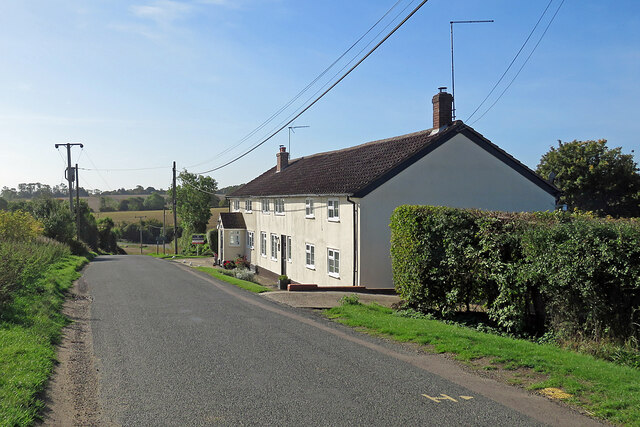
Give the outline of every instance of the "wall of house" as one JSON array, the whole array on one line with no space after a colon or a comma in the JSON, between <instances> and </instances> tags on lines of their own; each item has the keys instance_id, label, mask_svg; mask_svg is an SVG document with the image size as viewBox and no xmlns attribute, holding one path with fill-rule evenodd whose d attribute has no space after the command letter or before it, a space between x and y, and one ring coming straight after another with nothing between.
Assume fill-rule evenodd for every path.
<instances>
[{"instance_id":1,"label":"wall of house","mask_svg":"<svg viewBox=\"0 0 640 427\"><path fill-rule=\"evenodd\" d=\"M245 255L246 247L246 230L219 229L218 230L219 235L218 244L219 248L218 252L221 262L227 260L235 260L237 257ZM237 232L239 235L239 245L232 245L231 236L231 232ZM220 239L221 230L223 234L223 239Z\"/></svg>"},{"instance_id":2,"label":"wall of house","mask_svg":"<svg viewBox=\"0 0 640 427\"><path fill-rule=\"evenodd\" d=\"M390 254L390 216L396 207L403 204L417 204L506 211L539 211L554 210L555 198L470 140L459 134L360 200L360 285L370 288L393 288Z\"/></svg>"},{"instance_id":3,"label":"wall of house","mask_svg":"<svg viewBox=\"0 0 640 427\"><path fill-rule=\"evenodd\" d=\"M346 197L336 197L339 202L339 221L330 221L328 217L327 197L314 196L314 218L307 218L305 210L306 197L285 197L285 215L279 215L274 212L274 198L270 198L270 213L262 213L261 198L252 199L252 212L245 211L245 198L240 198L239 212L243 213L247 230L254 233L254 249L247 248L246 253L252 264L280 275L281 267L282 246L279 244L276 259L271 258L270 234L277 234L279 241L282 235L291 236L291 260L286 262L286 273L294 282L324 286L353 286L353 209L351 203L347 202ZM330 275L328 264L328 249L337 250L339 254L339 274ZM314 244L315 253L315 268L306 267L306 243ZM266 256L261 254L261 232L266 232Z\"/></svg>"}]
</instances>

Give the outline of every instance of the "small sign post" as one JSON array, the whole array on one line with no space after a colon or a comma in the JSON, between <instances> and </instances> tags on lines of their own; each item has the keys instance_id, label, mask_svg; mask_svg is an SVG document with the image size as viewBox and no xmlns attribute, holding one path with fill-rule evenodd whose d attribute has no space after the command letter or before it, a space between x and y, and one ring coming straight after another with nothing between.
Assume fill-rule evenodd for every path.
<instances>
[{"instance_id":1,"label":"small sign post","mask_svg":"<svg viewBox=\"0 0 640 427\"><path fill-rule=\"evenodd\" d=\"M205 235L203 234L192 234L192 244L197 245L203 245L205 242ZM199 257L199 250L200 246L197 246L197 254Z\"/></svg>"}]
</instances>

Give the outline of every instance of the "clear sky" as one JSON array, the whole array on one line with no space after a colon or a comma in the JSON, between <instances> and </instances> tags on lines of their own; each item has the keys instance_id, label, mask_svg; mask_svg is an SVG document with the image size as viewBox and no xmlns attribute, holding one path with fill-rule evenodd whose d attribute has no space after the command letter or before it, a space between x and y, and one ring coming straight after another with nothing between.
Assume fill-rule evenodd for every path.
<instances>
[{"instance_id":1,"label":"clear sky","mask_svg":"<svg viewBox=\"0 0 640 427\"><path fill-rule=\"evenodd\" d=\"M108 190L138 185L168 188L172 162L195 173L212 169L252 146L292 112L292 108L237 149L223 154L299 92L395 4L396 0L150 0L128 1L102 0L5 0L0 3L0 186L16 187L19 182L38 182L54 185L63 182L66 153L55 149L54 143L83 142L85 149L73 148L73 162L84 168L111 171L81 171L81 185L86 188ZM449 28L450 20L494 19L495 23L455 26L456 105L459 119L465 120L490 91L536 23L549 0L430 0L420 11L345 80L293 124L311 126L292 134L291 150L293 158L431 128L431 98L440 86L451 86ZM479 122L469 121L476 130L534 169L543 153L560 140L607 138L611 147L622 146L625 153L640 153L640 2L636 0L566 0L537 50L506 94ZM221 186L244 183L275 164L279 144L289 144L286 130L236 163L211 174ZM505 81L509 82L537 40L561 0L554 0L549 12ZM399 12L412 1L401 0L391 16ZM322 86L318 85L293 106L297 107ZM113 169L161 168L131 171ZM503 84L489 101L502 91Z\"/></svg>"}]
</instances>

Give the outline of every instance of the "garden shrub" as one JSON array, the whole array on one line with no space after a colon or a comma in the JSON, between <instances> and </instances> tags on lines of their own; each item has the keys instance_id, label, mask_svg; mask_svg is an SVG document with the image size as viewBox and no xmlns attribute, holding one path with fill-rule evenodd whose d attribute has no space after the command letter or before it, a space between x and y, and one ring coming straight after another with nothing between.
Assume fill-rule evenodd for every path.
<instances>
[{"instance_id":1,"label":"garden shrub","mask_svg":"<svg viewBox=\"0 0 640 427\"><path fill-rule=\"evenodd\" d=\"M249 270L250 269L244 268L237 268L233 271L235 272L235 277L242 280L254 282L254 273Z\"/></svg>"},{"instance_id":2,"label":"garden shrub","mask_svg":"<svg viewBox=\"0 0 640 427\"><path fill-rule=\"evenodd\" d=\"M640 339L640 222L633 220L596 219L587 214L559 212L521 213L488 212L425 206L400 206L391 217L392 239L391 251L394 281L397 291L413 308L445 314L463 305L476 304L484 306L490 319L504 331L540 335L549 332L557 336L616 339L620 341Z\"/></svg>"}]
</instances>

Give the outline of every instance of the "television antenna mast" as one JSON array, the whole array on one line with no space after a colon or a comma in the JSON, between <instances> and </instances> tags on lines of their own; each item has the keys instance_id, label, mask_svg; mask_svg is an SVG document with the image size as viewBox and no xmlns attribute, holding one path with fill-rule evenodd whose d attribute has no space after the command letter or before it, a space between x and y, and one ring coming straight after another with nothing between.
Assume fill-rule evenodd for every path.
<instances>
[{"instance_id":1,"label":"television antenna mast","mask_svg":"<svg viewBox=\"0 0 640 427\"><path fill-rule=\"evenodd\" d=\"M289 139L288 143L289 147L288 148L289 152L289 156L291 156L291 134L292 132L295 133L295 129L304 128L308 128L311 126L303 125L301 126L290 126L288 127L289 131Z\"/></svg>"},{"instance_id":2,"label":"television antenna mast","mask_svg":"<svg viewBox=\"0 0 640 427\"><path fill-rule=\"evenodd\" d=\"M455 99L456 101L455 92L455 85L454 62L454 24L465 24L488 23L493 23L495 20L465 20L461 21L450 21L451 53L451 70L452 92L452 99L453 97L452 106L452 117L454 121L456 117Z\"/></svg>"}]
</instances>

